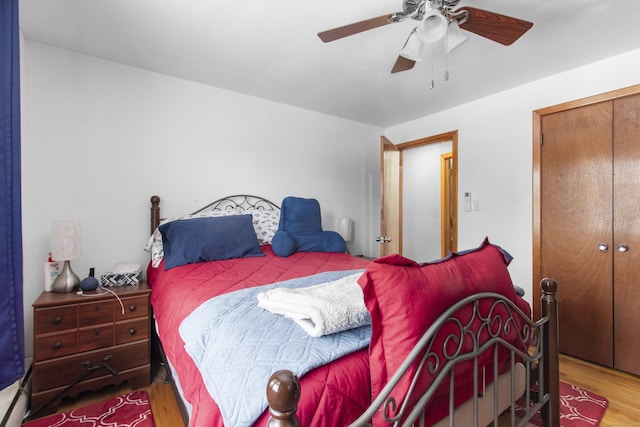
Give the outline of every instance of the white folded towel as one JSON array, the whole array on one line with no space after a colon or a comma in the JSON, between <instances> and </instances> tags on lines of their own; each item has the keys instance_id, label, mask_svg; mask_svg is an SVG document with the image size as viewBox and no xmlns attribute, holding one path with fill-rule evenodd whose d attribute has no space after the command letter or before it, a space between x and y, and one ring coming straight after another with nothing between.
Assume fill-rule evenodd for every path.
<instances>
[{"instance_id":1,"label":"white folded towel","mask_svg":"<svg viewBox=\"0 0 640 427\"><path fill-rule=\"evenodd\" d=\"M258 306L272 312L292 319L300 325L310 336L317 337L334 333L370 324L370 316L365 306L362 291L357 282L362 273L357 273L337 280L303 288L277 288L258 294Z\"/></svg>"}]
</instances>

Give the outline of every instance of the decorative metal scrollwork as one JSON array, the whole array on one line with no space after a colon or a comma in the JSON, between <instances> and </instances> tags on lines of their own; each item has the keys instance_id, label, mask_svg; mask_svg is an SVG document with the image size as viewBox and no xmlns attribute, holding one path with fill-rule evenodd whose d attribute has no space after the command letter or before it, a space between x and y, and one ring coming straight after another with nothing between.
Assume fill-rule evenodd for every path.
<instances>
[{"instance_id":1,"label":"decorative metal scrollwork","mask_svg":"<svg viewBox=\"0 0 640 427\"><path fill-rule=\"evenodd\" d=\"M193 213L192 215L212 211L240 211L263 210L278 210L280 209L278 205L268 200L261 197L249 195L233 195L215 201Z\"/></svg>"},{"instance_id":2,"label":"decorative metal scrollwork","mask_svg":"<svg viewBox=\"0 0 640 427\"><path fill-rule=\"evenodd\" d=\"M436 391L448 381L453 381L454 368L464 369L459 363L468 363L475 367L474 374L478 375L477 359L483 355L494 358L494 364L502 357L505 364L510 360L520 361L529 366L540 361L542 357L541 338L546 318L534 323L509 299L501 295L490 293L483 293L468 297L448 309L425 333L411 354L415 353L415 357L409 356L398 370L404 374L399 378L412 378L406 396L400 396L392 389L401 379L393 377L381 393L384 399L380 406L384 419L391 425L412 425L420 417L424 417L424 413L414 411L414 407L421 407L433 397ZM424 375L428 375L432 378L428 390L420 390L420 384L424 382Z\"/></svg>"}]
</instances>

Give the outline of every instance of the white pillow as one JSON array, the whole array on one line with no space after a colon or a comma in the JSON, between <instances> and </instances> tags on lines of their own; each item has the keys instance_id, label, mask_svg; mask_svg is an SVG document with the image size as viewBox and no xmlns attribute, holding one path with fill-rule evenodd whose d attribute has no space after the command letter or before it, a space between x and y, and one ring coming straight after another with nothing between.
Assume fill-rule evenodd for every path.
<instances>
[{"instance_id":1,"label":"white pillow","mask_svg":"<svg viewBox=\"0 0 640 427\"><path fill-rule=\"evenodd\" d=\"M261 245L270 244L274 235L277 231L279 226L280 213L279 210L248 210L243 212L237 212L240 213L247 213L251 214L253 219L252 222L258 241Z\"/></svg>"}]
</instances>

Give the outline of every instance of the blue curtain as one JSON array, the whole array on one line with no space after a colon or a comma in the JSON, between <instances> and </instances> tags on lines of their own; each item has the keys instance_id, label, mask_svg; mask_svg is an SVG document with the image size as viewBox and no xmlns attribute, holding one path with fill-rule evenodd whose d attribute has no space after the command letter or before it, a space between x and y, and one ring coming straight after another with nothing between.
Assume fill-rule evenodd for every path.
<instances>
[{"instance_id":1,"label":"blue curtain","mask_svg":"<svg viewBox=\"0 0 640 427\"><path fill-rule=\"evenodd\" d=\"M0 389L11 384L24 375L24 337L22 247L21 200L20 117L19 43L18 8L18 0L1 0L0 10Z\"/></svg>"}]
</instances>

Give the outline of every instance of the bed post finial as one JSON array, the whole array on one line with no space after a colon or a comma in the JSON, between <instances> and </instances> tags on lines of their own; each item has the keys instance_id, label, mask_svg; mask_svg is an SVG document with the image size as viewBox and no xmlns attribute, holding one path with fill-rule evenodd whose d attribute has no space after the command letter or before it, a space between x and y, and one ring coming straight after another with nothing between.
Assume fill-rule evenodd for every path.
<instances>
[{"instance_id":1,"label":"bed post finial","mask_svg":"<svg viewBox=\"0 0 640 427\"><path fill-rule=\"evenodd\" d=\"M554 279L544 278L540 284L542 290L541 303L541 316L549 318L544 331L544 353L543 358L547 361L544 367L544 392L551 393L551 399L542 409L543 420L546 427L560 427L559 373L559 347L558 314L557 283Z\"/></svg>"},{"instance_id":2,"label":"bed post finial","mask_svg":"<svg viewBox=\"0 0 640 427\"><path fill-rule=\"evenodd\" d=\"M269 406L270 417L267 423L267 427L299 427L300 423L296 413L298 404L300 397L300 387L297 376L292 372L288 370L280 370L273 373L270 378L267 387L267 398Z\"/></svg>"},{"instance_id":3,"label":"bed post finial","mask_svg":"<svg viewBox=\"0 0 640 427\"><path fill-rule=\"evenodd\" d=\"M150 200L151 202L151 215L150 219L151 229L151 235L153 233L160 222L160 197L156 195L153 195Z\"/></svg>"}]
</instances>

